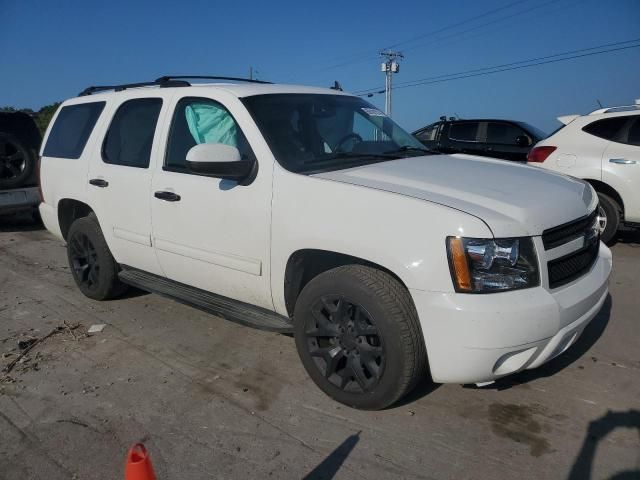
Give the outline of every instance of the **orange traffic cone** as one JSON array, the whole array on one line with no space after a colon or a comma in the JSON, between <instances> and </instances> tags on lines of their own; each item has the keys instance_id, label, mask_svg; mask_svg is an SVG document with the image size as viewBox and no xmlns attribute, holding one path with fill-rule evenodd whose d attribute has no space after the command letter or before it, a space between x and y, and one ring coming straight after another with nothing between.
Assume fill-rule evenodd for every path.
<instances>
[{"instance_id":1,"label":"orange traffic cone","mask_svg":"<svg viewBox=\"0 0 640 480\"><path fill-rule=\"evenodd\" d=\"M149 456L145 447L141 442L132 446L128 453L125 468L125 480L156 480L156 477Z\"/></svg>"}]
</instances>

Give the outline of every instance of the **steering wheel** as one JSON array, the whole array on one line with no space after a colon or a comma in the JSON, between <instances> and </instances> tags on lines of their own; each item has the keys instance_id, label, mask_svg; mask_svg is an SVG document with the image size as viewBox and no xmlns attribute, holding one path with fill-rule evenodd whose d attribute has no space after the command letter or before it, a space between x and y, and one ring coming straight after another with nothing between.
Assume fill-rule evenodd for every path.
<instances>
[{"instance_id":1,"label":"steering wheel","mask_svg":"<svg viewBox=\"0 0 640 480\"><path fill-rule=\"evenodd\" d=\"M356 142L358 143L364 142L361 136L354 132L351 132L342 137L336 144L334 150L336 152L340 152L343 145L345 143L352 138L358 141Z\"/></svg>"}]
</instances>

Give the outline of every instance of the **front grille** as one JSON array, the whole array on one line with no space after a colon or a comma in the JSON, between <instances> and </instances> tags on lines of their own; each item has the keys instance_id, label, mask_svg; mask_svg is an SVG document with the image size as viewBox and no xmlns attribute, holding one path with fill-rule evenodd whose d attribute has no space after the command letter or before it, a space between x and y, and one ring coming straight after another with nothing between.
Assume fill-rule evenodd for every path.
<instances>
[{"instance_id":1,"label":"front grille","mask_svg":"<svg viewBox=\"0 0 640 480\"><path fill-rule=\"evenodd\" d=\"M598 211L597 207L592 213L584 217L565 224L545 230L542 235L543 244L546 250L552 249L585 235L585 232L594 224Z\"/></svg>"},{"instance_id":2,"label":"front grille","mask_svg":"<svg viewBox=\"0 0 640 480\"><path fill-rule=\"evenodd\" d=\"M581 249L562 257L548 262L548 266L549 284L550 288L556 288L566 284L578 278L588 272L597 259L599 250L599 239Z\"/></svg>"}]
</instances>

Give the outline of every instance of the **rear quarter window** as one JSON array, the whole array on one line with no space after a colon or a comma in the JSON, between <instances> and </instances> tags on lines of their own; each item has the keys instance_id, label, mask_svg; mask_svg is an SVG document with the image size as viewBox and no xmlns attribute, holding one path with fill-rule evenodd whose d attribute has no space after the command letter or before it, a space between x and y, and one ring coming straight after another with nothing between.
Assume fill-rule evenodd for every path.
<instances>
[{"instance_id":1,"label":"rear quarter window","mask_svg":"<svg viewBox=\"0 0 640 480\"><path fill-rule=\"evenodd\" d=\"M615 140L629 119L626 115L621 117L616 117L598 120L587 125L582 128L583 131L592 135L608 140Z\"/></svg>"},{"instance_id":2,"label":"rear quarter window","mask_svg":"<svg viewBox=\"0 0 640 480\"><path fill-rule=\"evenodd\" d=\"M73 159L77 159L81 156L88 139L105 105L105 102L92 102L80 104L64 106L60 111L50 132L47 142L43 151L43 156Z\"/></svg>"}]
</instances>

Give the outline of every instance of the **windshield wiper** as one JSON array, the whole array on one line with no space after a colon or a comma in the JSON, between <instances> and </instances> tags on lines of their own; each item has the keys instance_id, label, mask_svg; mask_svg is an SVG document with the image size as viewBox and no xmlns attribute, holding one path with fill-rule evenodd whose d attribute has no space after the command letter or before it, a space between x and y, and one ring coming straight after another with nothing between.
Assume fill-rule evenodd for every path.
<instances>
[{"instance_id":1,"label":"windshield wiper","mask_svg":"<svg viewBox=\"0 0 640 480\"><path fill-rule=\"evenodd\" d=\"M426 148L410 146L404 145L406 146L402 146L397 149L389 151L384 152L384 154L396 154L405 152L409 152L413 151L427 153L438 153L433 150Z\"/></svg>"}]
</instances>

